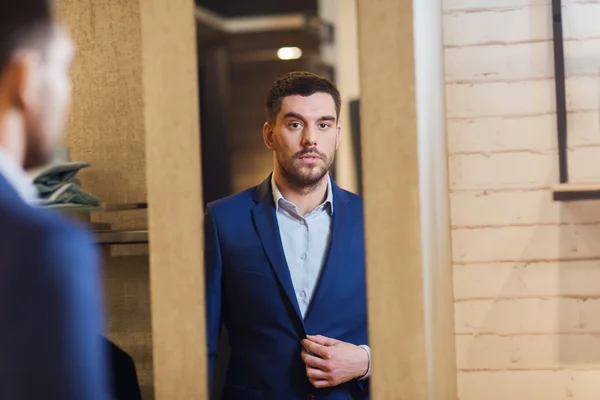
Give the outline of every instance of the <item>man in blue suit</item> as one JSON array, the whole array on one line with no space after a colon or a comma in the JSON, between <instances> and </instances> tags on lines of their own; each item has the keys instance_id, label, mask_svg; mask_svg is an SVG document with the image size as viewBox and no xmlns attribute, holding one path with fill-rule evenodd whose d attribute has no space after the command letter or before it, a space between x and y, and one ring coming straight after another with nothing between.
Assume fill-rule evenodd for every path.
<instances>
[{"instance_id":1,"label":"man in blue suit","mask_svg":"<svg viewBox=\"0 0 600 400\"><path fill-rule=\"evenodd\" d=\"M231 353L222 399L229 400L369 399L370 351L368 345L364 255L363 206L360 198L338 187L329 174L342 133L338 121L341 105L340 94L333 84L325 78L306 72L294 72L286 75L276 81L269 93L266 106L268 119L263 128L263 140L274 156L274 172L260 185L208 205L206 216L206 281L209 370L212 379L221 325L225 325L229 334Z\"/></svg>"},{"instance_id":2,"label":"man in blue suit","mask_svg":"<svg viewBox=\"0 0 600 400\"><path fill-rule=\"evenodd\" d=\"M104 400L109 398L107 351L101 334L103 329L100 280L97 255L89 235L82 229L52 213L33 208L30 204L35 200L36 193L23 169L47 164L62 135L71 94L71 84L68 71L74 51L68 36L53 19L51 2L45 0L0 1L0 349L0 398L4 400Z\"/></svg>"}]
</instances>

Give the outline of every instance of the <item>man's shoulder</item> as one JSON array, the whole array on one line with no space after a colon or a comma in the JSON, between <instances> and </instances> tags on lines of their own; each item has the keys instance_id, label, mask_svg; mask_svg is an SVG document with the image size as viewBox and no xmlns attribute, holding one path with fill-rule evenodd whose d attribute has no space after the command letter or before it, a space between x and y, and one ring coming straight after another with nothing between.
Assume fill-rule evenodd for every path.
<instances>
[{"instance_id":1,"label":"man's shoulder","mask_svg":"<svg viewBox=\"0 0 600 400\"><path fill-rule=\"evenodd\" d=\"M214 213L229 213L248 209L253 207L255 203L253 200L258 186L254 186L245 190L209 203L207 206L210 211Z\"/></svg>"},{"instance_id":2,"label":"man's shoulder","mask_svg":"<svg viewBox=\"0 0 600 400\"><path fill-rule=\"evenodd\" d=\"M66 241L71 246L80 245L91 241L91 235L87 230L70 220L56 212L31 207L25 204L4 204L0 201L0 231L2 236L18 244L25 240L29 248L35 248L45 245L49 243L56 244L57 239Z\"/></svg>"},{"instance_id":3,"label":"man's shoulder","mask_svg":"<svg viewBox=\"0 0 600 400\"><path fill-rule=\"evenodd\" d=\"M56 212L28 207L25 203L23 208L10 205L14 212L8 217L4 204L0 204L0 237L6 238L0 245L0 258L5 262L0 269L0 273L5 282L33 301L40 303L41 309L51 309L59 304L53 300L58 298L83 304L98 292L99 278L100 256L88 230ZM7 221L11 222L6 226Z\"/></svg>"},{"instance_id":4,"label":"man's shoulder","mask_svg":"<svg viewBox=\"0 0 600 400\"><path fill-rule=\"evenodd\" d=\"M21 207L9 206L0 203L0 235L3 239L0 245L0 259L5 261L2 270L3 279L22 286L23 291L38 289L58 290L62 293L76 293L76 288L93 287L99 265L100 258L91 236L87 230L55 212L32 208L25 204Z\"/></svg>"},{"instance_id":5,"label":"man's shoulder","mask_svg":"<svg viewBox=\"0 0 600 400\"><path fill-rule=\"evenodd\" d=\"M363 200L361 196L359 195L344 189L341 189L348 197L350 201L355 203L358 204L362 204Z\"/></svg>"},{"instance_id":6,"label":"man's shoulder","mask_svg":"<svg viewBox=\"0 0 600 400\"><path fill-rule=\"evenodd\" d=\"M341 188L340 189L340 190L342 194L345 198L350 206L353 207L357 207L362 209L363 205L363 201L362 197L354 193Z\"/></svg>"}]
</instances>

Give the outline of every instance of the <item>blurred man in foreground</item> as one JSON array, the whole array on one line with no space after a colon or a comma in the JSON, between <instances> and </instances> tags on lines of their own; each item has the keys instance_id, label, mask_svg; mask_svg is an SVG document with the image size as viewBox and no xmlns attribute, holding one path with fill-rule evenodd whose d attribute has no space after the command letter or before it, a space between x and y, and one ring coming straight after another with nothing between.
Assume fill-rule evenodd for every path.
<instances>
[{"instance_id":1,"label":"blurred man in foreground","mask_svg":"<svg viewBox=\"0 0 600 400\"><path fill-rule=\"evenodd\" d=\"M53 18L52 5L48 0L5 0L0 2L0 345L0 398L5 400L38 399L83 400L103 400L108 398L107 355L102 340L102 306L97 254L88 234L82 229L49 212L32 208L30 204L37 194L23 170L47 164L62 137L71 95L69 68L75 51L70 39Z\"/></svg>"}]
</instances>

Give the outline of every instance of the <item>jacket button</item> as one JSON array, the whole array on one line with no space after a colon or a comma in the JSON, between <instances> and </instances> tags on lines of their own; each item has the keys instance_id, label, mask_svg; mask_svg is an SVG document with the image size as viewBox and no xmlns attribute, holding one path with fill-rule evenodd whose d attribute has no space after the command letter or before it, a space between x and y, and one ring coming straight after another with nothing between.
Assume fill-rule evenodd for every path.
<instances>
[{"instance_id":1,"label":"jacket button","mask_svg":"<svg viewBox=\"0 0 600 400\"><path fill-rule=\"evenodd\" d=\"M316 398L315 394L311 394L313 393L309 394L308 399L311 400L315 400Z\"/></svg>"}]
</instances>

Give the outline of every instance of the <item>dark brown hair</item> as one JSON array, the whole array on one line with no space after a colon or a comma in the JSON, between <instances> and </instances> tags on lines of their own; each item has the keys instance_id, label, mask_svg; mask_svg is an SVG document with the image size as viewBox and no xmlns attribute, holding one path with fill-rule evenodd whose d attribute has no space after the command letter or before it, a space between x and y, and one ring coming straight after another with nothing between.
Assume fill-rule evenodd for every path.
<instances>
[{"instance_id":1,"label":"dark brown hair","mask_svg":"<svg viewBox=\"0 0 600 400\"><path fill-rule=\"evenodd\" d=\"M37 46L45 41L53 32L54 20L54 0L0 0L0 75L6 67L14 55L14 53L24 47Z\"/></svg>"},{"instance_id":2,"label":"dark brown hair","mask_svg":"<svg viewBox=\"0 0 600 400\"><path fill-rule=\"evenodd\" d=\"M318 93L325 93L331 95L334 101L336 109L336 119L339 119L341 104L341 97L339 92L335 85L329 80L321 76L308 72L291 72L279 78L273 85L269 91L266 103L266 116L268 121L274 124L278 114L281 110L283 99L288 96L294 95L298 95L306 97Z\"/></svg>"}]
</instances>

